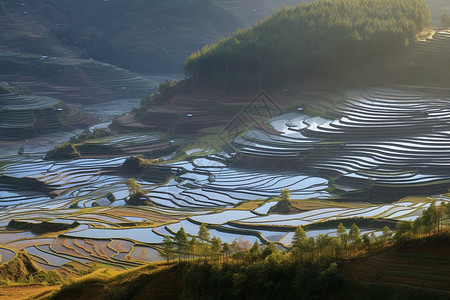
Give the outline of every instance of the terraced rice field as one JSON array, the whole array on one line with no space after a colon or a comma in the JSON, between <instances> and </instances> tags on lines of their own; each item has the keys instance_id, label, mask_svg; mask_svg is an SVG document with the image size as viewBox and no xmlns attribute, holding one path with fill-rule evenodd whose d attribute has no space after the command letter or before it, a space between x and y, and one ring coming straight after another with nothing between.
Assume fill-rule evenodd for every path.
<instances>
[{"instance_id":1,"label":"terraced rice field","mask_svg":"<svg viewBox=\"0 0 450 300\"><path fill-rule=\"evenodd\" d=\"M230 244L236 238L260 243L275 242L284 247L290 246L295 228L300 225L312 227L306 235L336 234L336 228L321 228L322 223L359 218L367 219L378 218L394 221L415 219L433 202L450 201L448 190L450 186L450 94L443 90L392 87L349 90L333 94L322 92L301 95L309 102L304 111L320 112L320 116L313 117L298 110L268 120L266 126L256 126L236 137L232 143L220 149L192 145L161 158L154 175L137 176L136 180L154 203L154 207L136 207L125 205L130 192L124 182L133 174L125 176L118 170L129 155L158 149L173 139L178 143L178 137L157 133L125 134L88 141L86 146L98 149L114 149L111 153L103 152L89 158L55 162L42 160L37 155L19 158L11 155L1 168L0 199L0 227L5 228L12 219L33 224L47 222L63 225L78 223L78 227L41 237L28 231L2 232L0 238L2 261L15 251L26 250L44 269L58 269L73 272L72 264L87 266L94 262L119 268L128 268L159 259L164 236L173 236L182 226L190 237L197 235L201 224L205 223L211 234ZM288 214L269 212L277 203L282 189L289 189L295 210ZM46 59L41 63L57 67L63 64L69 73L82 66L88 71L90 63L76 60ZM194 115L194 128L215 119L211 115ZM103 97L108 92L88 87L88 95ZM361 233L380 233L380 227L361 227ZM380 257L366 263L382 264L392 257ZM72 94L72 89L61 84L55 91ZM445 36L437 35L432 43L450 42ZM115 81L110 78L104 85L122 85L120 77ZM199 101L203 107L211 100L204 94ZM167 115L155 111L154 123ZM396 276L398 269L389 269L389 278ZM106 198L110 191L117 199L112 202ZM182 103L183 112L191 112L188 104ZM98 82L104 75L94 72ZM414 194L423 196L401 198ZM102 66L114 73L110 66ZM74 101L81 95L73 94ZM137 79L137 89L142 87Z\"/></svg>"},{"instance_id":2,"label":"terraced rice field","mask_svg":"<svg viewBox=\"0 0 450 300\"><path fill-rule=\"evenodd\" d=\"M160 259L159 253L164 235L173 236L182 226L190 236L197 235L201 223L206 223L212 235L230 243L237 238L265 243L270 241L289 246L296 226L309 225L331 220L357 217L407 220L416 218L431 200L398 202L391 204L338 205L339 203L293 214L268 213L282 189L288 188L292 199L300 201L325 200L336 196L329 187L350 192L370 184L396 186L408 186L448 179L444 172L446 167L447 125L445 100L394 90L374 90L349 91L346 98L325 112L325 118L311 118L304 114L290 113L268 121L279 134L269 133L254 129L233 141L239 155L223 152L206 155L208 149L188 149L186 160L163 163L164 167L172 170L172 176L162 183L143 178L137 180L157 207L123 207L129 194L124 182L128 179L117 171L127 157L79 159L65 162L39 161L24 161L3 167L2 174L5 178L38 184L39 189L17 189L12 183L2 183L2 211L0 221L5 227L11 219L33 222L44 221L63 224L71 224L76 221L82 225L50 240L31 237L4 241L3 246L29 252L39 265L47 269L65 268L70 263L88 264L95 261L121 268L125 268ZM269 171L246 164L240 165L233 163L236 159L249 157L258 158L269 155L273 158L301 162L302 171ZM144 147L160 141L160 135L125 135L96 140L89 143L117 147ZM231 208L247 201L264 200L274 198L251 210L237 210ZM336 229L310 230L307 235L315 236L321 233L335 234ZM110 191L118 200L111 202L105 198ZM449 201L446 195L437 195L435 201ZM377 232L379 228L362 228L362 232ZM363 119L353 107L357 107L367 115ZM53 191L54 199L48 197L44 190ZM433 166L438 165L442 168L433 174ZM365 130L379 133L367 136ZM126 227L138 223L141 227Z\"/></svg>"},{"instance_id":3,"label":"terraced rice field","mask_svg":"<svg viewBox=\"0 0 450 300\"><path fill-rule=\"evenodd\" d=\"M255 129L234 141L244 157L268 157L282 159L292 159L299 162L303 168L310 170L320 170L321 174L335 178L335 187L344 191L350 187L370 186L402 188L406 186L417 188L441 183L448 187L450 162L449 123L450 109L447 98L424 93L393 89L349 90L343 97L337 98L333 107L324 107L319 101L312 105L323 110L323 118L310 118L304 114L292 113L275 118L270 121L274 129L278 130L280 134L272 134Z\"/></svg>"},{"instance_id":4,"label":"terraced rice field","mask_svg":"<svg viewBox=\"0 0 450 300\"><path fill-rule=\"evenodd\" d=\"M28 87L39 95L59 98L65 101L78 103L91 104L120 99L139 98L147 96L149 92L156 87L156 82L145 78L109 64L96 61L75 58L59 57L51 57L20 53L10 52L0 52L0 61L9 67L0 75L0 80L6 82L21 86ZM35 66L32 68L28 67L31 65Z\"/></svg>"},{"instance_id":5,"label":"terraced rice field","mask_svg":"<svg viewBox=\"0 0 450 300\"><path fill-rule=\"evenodd\" d=\"M74 126L83 124L83 115L73 107L67 105L57 99L45 96L14 94L16 93L0 94L0 135L2 139L10 138L19 139L41 133L55 132L70 126Z\"/></svg>"}]
</instances>

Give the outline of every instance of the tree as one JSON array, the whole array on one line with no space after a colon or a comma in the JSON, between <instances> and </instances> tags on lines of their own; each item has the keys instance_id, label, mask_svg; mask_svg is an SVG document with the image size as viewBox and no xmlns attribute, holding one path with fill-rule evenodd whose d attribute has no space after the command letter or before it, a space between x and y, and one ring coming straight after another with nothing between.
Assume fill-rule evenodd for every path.
<instances>
[{"instance_id":1,"label":"tree","mask_svg":"<svg viewBox=\"0 0 450 300\"><path fill-rule=\"evenodd\" d=\"M304 243L305 252L308 254L309 254L309 259L312 260L315 258L316 253L316 249L317 247L315 239L313 237L309 237L311 238L306 239Z\"/></svg>"},{"instance_id":2,"label":"tree","mask_svg":"<svg viewBox=\"0 0 450 300\"><path fill-rule=\"evenodd\" d=\"M391 236L392 234L389 227L387 226L386 225L383 229L383 231L382 235L384 240L388 240Z\"/></svg>"},{"instance_id":3,"label":"tree","mask_svg":"<svg viewBox=\"0 0 450 300\"><path fill-rule=\"evenodd\" d=\"M411 236L412 231L413 227L413 223L409 221L401 221L396 224L396 226L397 230L395 235L395 239L399 242L402 242L408 240Z\"/></svg>"},{"instance_id":4,"label":"tree","mask_svg":"<svg viewBox=\"0 0 450 300\"><path fill-rule=\"evenodd\" d=\"M346 229L342 223L341 222L338 226L337 233L338 238L341 240L343 246L345 247L347 245L349 236Z\"/></svg>"},{"instance_id":5,"label":"tree","mask_svg":"<svg viewBox=\"0 0 450 300\"><path fill-rule=\"evenodd\" d=\"M174 256L174 247L172 239L168 236L165 236L163 240L163 256L166 257L167 261L169 262Z\"/></svg>"},{"instance_id":6,"label":"tree","mask_svg":"<svg viewBox=\"0 0 450 300\"><path fill-rule=\"evenodd\" d=\"M349 232L349 237L352 242L355 246L357 246L361 244L362 240L361 241L360 231L358 227L355 223L353 223Z\"/></svg>"},{"instance_id":7,"label":"tree","mask_svg":"<svg viewBox=\"0 0 450 300\"><path fill-rule=\"evenodd\" d=\"M303 241L307 238L306 233L302 227L303 226L298 226L295 231L292 240L292 246L294 247L298 247L302 241Z\"/></svg>"},{"instance_id":8,"label":"tree","mask_svg":"<svg viewBox=\"0 0 450 300\"><path fill-rule=\"evenodd\" d=\"M288 188L284 189L281 192L281 201L290 201L290 192Z\"/></svg>"},{"instance_id":9,"label":"tree","mask_svg":"<svg viewBox=\"0 0 450 300\"><path fill-rule=\"evenodd\" d=\"M251 259L254 261L259 260L262 255L262 253L259 244L257 240L256 239L253 245L249 250Z\"/></svg>"},{"instance_id":10,"label":"tree","mask_svg":"<svg viewBox=\"0 0 450 300\"><path fill-rule=\"evenodd\" d=\"M153 203L147 195L146 196L144 192L142 189L141 185L131 178L130 178L124 183L127 185L129 192L130 195L126 203L130 205L135 205L139 206L140 205L151 206L154 204Z\"/></svg>"},{"instance_id":11,"label":"tree","mask_svg":"<svg viewBox=\"0 0 450 300\"><path fill-rule=\"evenodd\" d=\"M332 238L326 234L319 234L316 239L317 254L319 258L328 254L330 254L331 255L333 251L332 246Z\"/></svg>"},{"instance_id":12,"label":"tree","mask_svg":"<svg viewBox=\"0 0 450 300\"><path fill-rule=\"evenodd\" d=\"M204 242L209 242L210 240L210 233L205 224L203 222L200 226L198 234L199 239Z\"/></svg>"},{"instance_id":13,"label":"tree","mask_svg":"<svg viewBox=\"0 0 450 300\"><path fill-rule=\"evenodd\" d=\"M125 183L127 186L129 191L130 197L131 197L135 195L141 191L142 191L142 189L141 185L134 180L135 179L129 178Z\"/></svg>"},{"instance_id":14,"label":"tree","mask_svg":"<svg viewBox=\"0 0 450 300\"><path fill-rule=\"evenodd\" d=\"M442 27L447 28L449 28L450 26L450 17L445 13L444 12L441 18L441 23Z\"/></svg>"},{"instance_id":15,"label":"tree","mask_svg":"<svg viewBox=\"0 0 450 300\"><path fill-rule=\"evenodd\" d=\"M228 257L231 253L231 249L229 244L228 243L224 243L222 249L223 247L223 252L227 258L228 260Z\"/></svg>"},{"instance_id":16,"label":"tree","mask_svg":"<svg viewBox=\"0 0 450 300\"><path fill-rule=\"evenodd\" d=\"M183 256L186 252L189 240L189 239L183 227L182 226L176 234L174 239L178 249L179 255L179 257L180 259L182 254Z\"/></svg>"},{"instance_id":17,"label":"tree","mask_svg":"<svg viewBox=\"0 0 450 300\"><path fill-rule=\"evenodd\" d=\"M213 255L213 256L217 256L221 253L223 249L222 246L222 242L220 238L221 237L216 237L214 236L211 240L211 248Z\"/></svg>"},{"instance_id":18,"label":"tree","mask_svg":"<svg viewBox=\"0 0 450 300\"><path fill-rule=\"evenodd\" d=\"M303 255L306 250L306 242L307 238L306 233L302 227L298 226L295 231L294 234L292 241L293 254L299 257Z\"/></svg>"},{"instance_id":19,"label":"tree","mask_svg":"<svg viewBox=\"0 0 450 300\"><path fill-rule=\"evenodd\" d=\"M429 207L429 208L423 211L422 216L423 220L423 224L427 233L429 235L432 231L436 232L438 228L439 222L439 214L435 202L433 202Z\"/></svg>"},{"instance_id":20,"label":"tree","mask_svg":"<svg viewBox=\"0 0 450 300\"><path fill-rule=\"evenodd\" d=\"M251 247L251 245L249 241L247 240L243 240L242 236L238 238L234 239L230 247L231 251L231 252L236 253L243 252L250 249Z\"/></svg>"},{"instance_id":21,"label":"tree","mask_svg":"<svg viewBox=\"0 0 450 300\"><path fill-rule=\"evenodd\" d=\"M198 249L200 244L199 242L195 236L193 236L189 242L188 247L188 251L191 256L197 256L199 251L199 249Z\"/></svg>"},{"instance_id":22,"label":"tree","mask_svg":"<svg viewBox=\"0 0 450 300\"><path fill-rule=\"evenodd\" d=\"M268 213L276 212L279 213L289 213L291 209L292 206L290 202L290 194L289 189L283 189L281 192L280 199L276 205L270 208Z\"/></svg>"},{"instance_id":23,"label":"tree","mask_svg":"<svg viewBox=\"0 0 450 300\"><path fill-rule=\"evenodd\" d=\"M365 233L362 237L362 239L364 246L369 247L370 247L371 243L371 241L368 233Z\"/></svg>"}]
</instances>

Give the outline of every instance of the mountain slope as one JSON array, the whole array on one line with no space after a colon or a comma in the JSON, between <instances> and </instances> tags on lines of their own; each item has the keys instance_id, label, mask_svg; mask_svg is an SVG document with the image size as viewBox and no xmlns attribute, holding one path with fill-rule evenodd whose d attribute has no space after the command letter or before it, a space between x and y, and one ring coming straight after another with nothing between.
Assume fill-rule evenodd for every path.
<instances>
[{"instance_id":1,"label":"mountain slope","mask_svg":"<svg viewBox=\"0 0 450 300\"><path fill-rule=\"evenodd\" d=\"M119 1L64 0L28 1L2 0L0 7L0 50L14 51L56 56L77 56L104 61L139 72L181 72L184 59L193 51L208 43L215 42L222 36L228 35L240 27L246 27L267 16L284 3L295 4L298 0L286 0L282 2L270 0L231 1L227 0L177 1L173 0L161 1L145 1L141 0Z\"/></svg>"}]
</instances>

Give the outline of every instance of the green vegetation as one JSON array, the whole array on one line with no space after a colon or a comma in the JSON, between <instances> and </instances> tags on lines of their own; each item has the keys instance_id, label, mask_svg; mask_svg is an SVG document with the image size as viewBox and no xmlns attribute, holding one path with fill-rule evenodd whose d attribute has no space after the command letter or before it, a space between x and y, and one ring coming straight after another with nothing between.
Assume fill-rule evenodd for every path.
<instances>
[{"instance_id":1,"label":"green vegetation","mask_svg":"<svg viewBox=\"0 0 450 300\"><path fill-rule=\"evenodd\" d=\"M191 260L196 258L213 259L217 259L222 256L230 254L232 248L237 251L237 246L231 246L226 243L222 244L221 239L215 236L211 238L210 233L205 224L201 224L197 236L192 236L190 240L183 227L180 228L173 239L167 236L164 238L163 245L163 251L162 255L166 258L168 262L172 259L178 258L178 260L185 259ZM237 239L235 244L240 243Z\"/></svg>"},{"instance_id":2,"label":"green vegetation","mask_svg":"<svg viewBox=\"0 0 450 300\"><path fill-rule=\"evenodd\" d=\"M25 151L23 146L21 146L18 151L18 155L21 156L25 154Z\"/></svg>"},{"instance_id":3,"label":"green vegetation","mask_svg":"<svg viewBox=\"0 0 450 300\"><path fill-rule=\"evenodd\" d=\"M290 201L290 194L289 189L283 189L281 192L281 196L279 202L274 206L269 209L268 213L290 213L292 209L292 205Z\"/></svg>"},{"instance_id":4,"label":"green vegetation","mask_svg":"<svg viewBox=\"0 0 450 300\"><path fill-rule=\"evenodd\" d=\"M45 157L46 160L67 160L71 159L80 158L81 156L80 152L76 149L75 145L65 142L64 144L57 146L53 149L48 152Z\"/></svg>"},{"instance_id":5,"label":"green vegetation","mask_svg":"<svg viewBox=\"0 0 450 300\"><path fill-rule=\"evenodd\" d=\"M424 210L421 216L414 221L402 221L397 224L397 231L395 237L397 241L404 242L413 238L433 235L437 235L441 234L447 230L450 225L450 203L446 203L442 202L438 207L434 201L428 209Z\"/></svg>"},{"instance_id":6,"label":"green vegetation","mask_svg":"<svg viewBox=\"0 0 450 300\"><path fill-rule=\"evenodd\" d=\"M288 299L361 299L362 295L368 299L420 299L426 297L433 299L446 299L448 287L447 273L448 258L447 251L450 239L447 229L450 224L449 204L431 205L420 217L431 222L422 232L426 236L412 235L410 240L399 239L406 231L399 231L394 238L389 228L385 226L382 235L362 235L354 223L348 232L343 223L338 226L337 237L322 235L309 239L301 226L296 229L290 249L283 249L275 243L260 245L257 241L252 245L241 238L228 244L211 235L206 225L202 223L196 236L189 236L181 226L173 238L166 236L160 249L168 263L151 264L123 272L110 269L91 269L91 274L78 278L62 279L57 274L44 272L35 267L18 281L32 284L38 280L48 285L63 284L61 290L52 295L52 299L83 299L95 290L99 299L137 299L151 293L153 299L165 299L170 294L170 299L278 299L282 297ZM130 189L136 192L140 189L139 184L130 181ZM12 276L14 272L4 264L0 269ZM385 285L391 278L395 280L394 284ZM413 270L419 264L421 270ZM6 285L12 282L4 281Z\"/></svg>"},{"instance_id":7,"label":"green vegetation","mask_svg":"<svg viewBox=\"0 0 450 300\"><path fill-rule=\"evenodd\" d=\"M3 82L1 83L0 84L0 95L9 94L28 95L28 96L33 94L32 93L27 87L16 86L12 86L7 83ZM1 3L0 6L1 8Z\"/></svg>"},{"instance_id":8,"label":"green vegetation","mask_svg":"<svg viewBox=\"0 0 450 300\"><path fill-rule=\"evenodd\" d=\"M347 265L353 266L350 258L355 259L376 254L404 244L396 244L406 232L399 230L393 240L391 231L386 225L381 236L365 234L361 237L360 229L353 223L349 231L340 223L337 230L337 238L322 234L315 238L308 238L302 226L296 229L290 251L279 251L275 243L270 243L266 246L260 246L256 241L252 247L248 244L243 246L242 241L236 240L231 246L224 244L219 256L215 255L208 241L209 233L203 224L198 234L205 241L200 242L193 237L190 242L182 227L176 235L175 242L165 241L165 250L169 249L173 259L178 254L179 259L185 258L180 267L183 269L183 299L208 299L214 295L214 299L276 299L280 298L293 299L359 299L363 294L369 299L379 299L380 290L365 283L342 277L339 265L347 271ZM429 291L393 285L394 286L383 286L383 294L388 295L388 299L419 299L430 295L435 299L445 299L446 295L435 291ZM431 233L443 235L445 223L448 228L450 217L450 204L437 206L431 205L418 220L422 219L431 220L428 228L436 228ZM205 261L191 259L201 257L200 252L193 253L189 245L194 245L210 253Z\"/></svg>"},{"instance_id":9,"label":"green vegetation","mask_svg":"<svg viewBox=\"0 0 450 300\"><path fill-rule=\"evenodd\" d=\"M430 13L425 0L404 1L400 0L320 0L309 3L300 3L295 7L284 7L252 28L237 31L232 37L221 39L218 43L208 46L190 56L185 63L185 71L195 76L201 84L225 87L235 87L262 86L289 82L300 83L306 77L334 74L356 67L360 68L369 64L398 52L414 41L415 35L430 23Z\"/></svg>"},{"instance_id":10,"label":"green vegetation","mask_svg":"<svg viewBox=\"0 0 450 300\"><path fill-rule=\"evenodd\" d=\"M147 169L152 167L156 165L156 163L154 160L146 159L141 155L137 155L126 159L121 168L122 171L126 173L138 173L143 172Z\"/></svg>"},{"instance_id":11,"label":"green vegetation","mask_svg":"<svg viewBox=\"0 0 450 300\"><path fill-rule=\"evenodd\" d=\"M0 286L5 285L9 285L13 283L34 283L48 285L57 285L62 284L63 280L61 276L58 272L54 271L49 271L47 272L42 270L38 267L35 264L28 255L24 252L20 251L14 258L6 263L0 265Z\"/></svg>"},{"instance_id":12,"label":"green vegetation","mask_svg":"<svg viewBox=\"0 0 450 300\"><path fill-rule=\"evenodd\" d=\"M166 101L172 97L176 90L182 83L182 81L168 80L166 80L166 81L160 84L155 92L149 96L142 99L141 102L141 107L148 107L153 104L157 104L158 105L165 103Z\"/></svg>"},{"instance_id":13,"label":"green vegetation","mask_svg":"<svg viewBox=\"0 0 450 300\"><path fill-rule=\"evenodd\" d=\"M441 23L442 27L447 28L449 28L450 26L450 17L445 13L444 13L441 18Z\"/></svg>"},{"instance_id":14,"label":"green vegetation","mask_svg":"<svg viewBox=\"0 0 450 300\"><path fill-rule=\"evenodd\" d=\"M126 202L128 205L145 206L151 206L154 204L153 203L150 199L145 193L142 189L141 185L134 180L134 179L130 178L124 183L128 186L130 196Z\"/></svg>"},{"instance_id":15,"label":"green vegetation","mask_svg":"<svg viewBox=\"0 0 450 300\"><path fill-rule=\"evenodd\" d=\"M88 129L86 129L79 135L70 139L70 143L74 144L81 143L85 142L86 140L99 138L109 136L113 135L112 134L107 128L94 128L92 131Z\"/></svg>"},{"instance_id":16,"label":"green vegetation","mask_svg":"<svg viewBox=\"0 0 450 300\"><path fill-rule=\"evenodd\" d=\"M30 222L18 220L11 220L8 224L7 228L17 230L26 230L31 232L35 234L43 234L47 233L56 232L72 229L77 227L81 224L75 221L71 223L64 223L42 222Z\"/></svg>"}]
</instances>

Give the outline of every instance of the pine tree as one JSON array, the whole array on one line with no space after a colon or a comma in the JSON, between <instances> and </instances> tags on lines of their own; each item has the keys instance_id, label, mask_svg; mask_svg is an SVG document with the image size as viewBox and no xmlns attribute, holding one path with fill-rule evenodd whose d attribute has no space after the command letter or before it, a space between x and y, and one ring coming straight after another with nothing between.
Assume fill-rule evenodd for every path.
<instances>
[{"instance_id":1,"label":"pine tree","mask_svg":"<svg viewBox=\"0 0 450 300\"><path fill-rule=\"evenodd\" d=\"M199 239L204 242L209 242L210 240L210 233L205 224L203 222L200 226L198 234Z\"/></svg>"},{"instance_id":2,"label":"pine tree","mask_svg":"<svg viewBox=\"0 0 450 300\"><path fill-rule=\"evenodd\" d=\"M211 248L213 255L213 256L217 256L221 253L223 249L222 246L222 242L220 238L221 237L216 237L214 236L211 240Z\"/></svg>"},{"instance_id":3,"label":"pine tree","mask_svg":"<svg viewBox=\"0 0 450 300\"><path fill-rule=\"evenodd\" d=\"M256 239L253 245L250 249L249 251L251 259L254 261L259 260L262 255L262 253L259 244L257 240Z\"/></svg>"},{"instance_id":4,"label":"pine tree","mask_svg":"<svg viewBox=\"0 0 450 300\"><path fill-rule=\"evenodd\" d=\"M338 226L337 233L338 238L340 239L344 247L345 246L347 245L349 236L348 237L347 231L343 224L341 222Z\"/></svg>"},{"instance_id":5,"label":"pine tree","mask_svg":"<svg viewBox=\"0 0 450 300\"><path fill-rule=\"evenodd\" d=\"M174 255L174 245L172 240L169 236L165 236L163 240L163 256L166 257L168 263L173 257Z\"/></svg>"},{"instance_id":6,"label":"pine tree","mask_svg":"<svg viewBox=\"0 0 450 300\"><path fill-rule=\"evenodd\" d=\"M349 237L352 242L355 246L359 246L361 244L362 240L361 241L360 231L358 227L355 223L353 223L349 232Z\"/></svg>"},{"instance_id":7,"label":"pine tree","mask_svg":"<svg viewBox=\"0 0 450 300\"><path fill-rule=\"evenodd\" d=\"M176 234L174 239L178 249L179 255L179 259L181 259L181 257L185 255L187 248L189 240L189 239L183 227L182 226Z\"/></svg>"}]
</instances>

